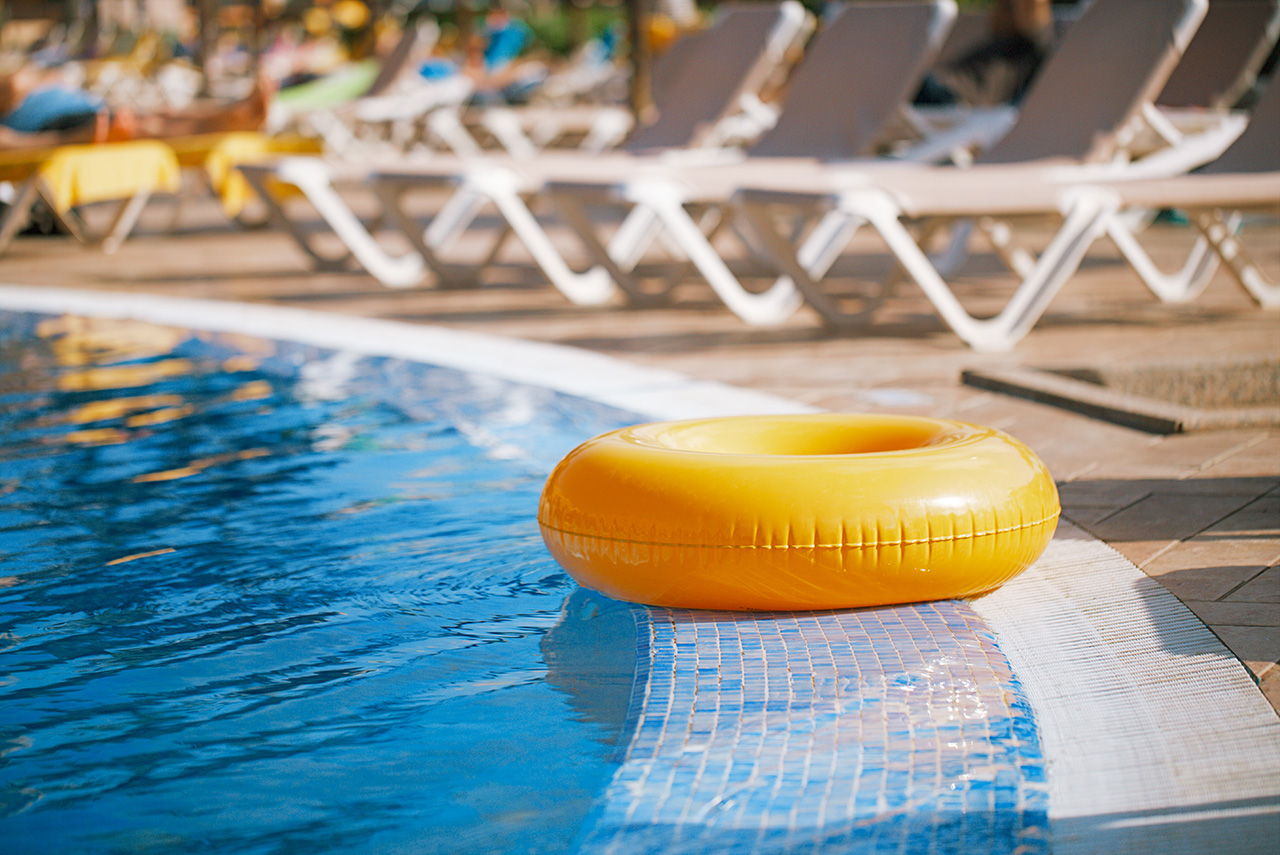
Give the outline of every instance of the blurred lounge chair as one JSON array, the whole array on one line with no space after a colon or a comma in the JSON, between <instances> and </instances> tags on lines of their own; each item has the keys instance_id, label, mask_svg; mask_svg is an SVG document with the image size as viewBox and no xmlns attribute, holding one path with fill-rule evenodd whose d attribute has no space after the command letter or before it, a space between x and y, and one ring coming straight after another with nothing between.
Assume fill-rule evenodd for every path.
<instances>
[{"instance_id":1,"label":"blurred lounge chair","mask_svg":"<svg viewBox=\"0 0 1280 855\"><path fill-rule=\"evenodd\" d=\"M415 57L430 51L440 33L433 21L407 25L396 44L380 65L370 62L352 64L328 76L282 92L274 100L265 130L272 135L288 132L321 138L329 152L339 156L353 157L367 153L374 142L387 142L403 151L425 131L421 125L435 109L459 109L472 88L465 78L443 81L424 80L413 66Z\"/></svg>"},{"instance_id":2,"label":"blurred lounge chair","mask_svg":"<svg viewBox=\"0 0 1280 855\"><path fill-rule=\"evenodd\" d=\"M595 154L613 148L623 141L633 125L632 111L623 105L566 103L562 99L516 107L493 106L464 112L459 118L473 138L478 131L488 135L513 157L531 157L554 144L576 139L576 150ZM800 54L813 29L813 18L806 14L797 20L787 19L786 26L780 27L768 48L772 59L751 84L742 88L737 107L716 122L715 130L702 141L703 146L732 145L752 141L777 121L777 110L761 101L761 93L772 77L786 77L792 57ZM691 32L676 41L654 65L651 90L659 114L681 98L681 91L689 83L683 66L700 52L705 32ZM458 154L477 154L480 146L461 146L452 146ZM556 78L549 79L544 89L550 89ZM548 97L556 98L554 90Z\"/></svg>"},{"instance_id":3,"label":"blurred lounge chair","mask_svg":"<svg viewBox=\"0 0 1280 855\"><path fill-rule=\"evenodd\" d=\"M271 135L254 131L236 131L165 139L165 143L173 149L184 174L183 186L177 194L169 228L175 227L185 206L202 185L218 197L223 213L229 218L246 227L256 227L265 223L250 218L245 209L256 196L236 166L286 155L317 155L322 153L322 143L313 138L289 134Z\"/></svg>"},{"instance_id":4,"label":"blurred lounge chair","mask_svg":"<svg viewBox=\"0 0 1280 855\"><path fill-rule=\"evenodd\" d=\"M1185 52L1183 60L1174 71L1155 102L1163 110L1225 111L1235 108L1255 83L1259 72L1280 37L1280 3L1275 0L1212 0L1204 20Z\"/></svg>"},{"instance_id":5,"label":"blurred lounge chair","mask_svg":"<svg viewBox=\"0 0 1280 855\"><path fill-rule=\"evenodd\" d=\"M847 314L834 296L818 284L835 258L826 246L796 248L774 219L779 209L803 209L836 216L853 226L840 236L845 243L858 226L869 225L881 236L896 262L921 289L945 323L970 346L982 350L1007 350L1030 331L1096 239L1109 232L1130 262L1146 258L1135 240L1126 239L1119 211L1133 207L1176 207L1188 210L1208 245L1229 263L1233 274L1259 303L1275 306L1279 295L1241 251L1227 210L1280 207L1279 139L1280 95L1273 91L1264 98L1247 130L1218 160L1197 174L1153 177L1117 165L1079 166L1048 158L1028 163L1002 159L967 170L939 168L867 171L831 169L802 175L759 177L739 191L736 198L776 268L800 289L811 306L833 324L863 320L862 316ZM1028 265L1018 265L1021 282L999 313L978 319L967 311L925 252L912 226L928 220L1034 217L1061 215L1063 223L1041 255ZM1149 19L1143 28L1125 27L1126 59L1159 41L1180 42L1178 17L1206 4L1197 0L1181 10L1178 3L1164 3L1162 20ZM1189 299L1194 291L1166 289L1166 297ZM1071 30L1089 26L1090 11ZM1151 283L1141 261L1134 266ZM1094 72L1115 80L1105 67ZM1100 0L1089 11L1105 6Z\"/></svg>"},{"instance_id":6,"label":"blurred lounge chair","mask_svg":"<svg viewBox=\"0 0 1280 855\"><path fill-rule=\"evenodd\" d=\"M1275 0L1211 0L1204 19L1159 96L1143 109L1147 127L1130 145L1131 155L1141 157L1169 146L1184 153L1203 147L1206 163L1242 132L1248 120L1247 114L1235 109L1255 85L1257 74L1280 38L1280 3Z\"/></svg>"},{"instance_id":7,"label":"blurred lounge chair","mask_svg":"<svg viewBox=\"0 0 1280 855\"><path fill-rule=\"evenodd\" d=\"M1256 106L1247 128L1220 158L1193 173L1175 177L1111 182L1107 187L1117 195L1121 211L1136 209L1175 209L1184 211L1200 234L1184 265L1172 275L1159 270L1141 244L1129 218L1118 214L1107 218L1107 233L1140 278L1161 301L1179 303L1191 301L1205 289L1222 261L1239 284L1263 307L1280 307L1280 285L1270 282L1236 237L1241 221L1238 211L1260 208L1280 211L1280 81L1273 78Z\"/></svg>"},{"instance_id":8,"label":"blurred lounge chair","mask_svg":"<svg viewBox=\"0 0 1280 855\"><path fill-rule=\"evenodd\" d=\"M4 251L27 222L33 205L41 198L68 231L81 242L90 243L93 239L76 211L79 206L102 202L119 202L119 207L101 242L104 253L113 253L130 233L148 199L155 192L176 192L180 182L180 169L173 149L159 141L136 141L95 145L76 145L0 152L0 182L12 182L17 189L0 225L0 252Z\"/></svg>"},{"instance_id":9,"label":"blurred lounge chair","mask_svg":"<svg viewBox=\"0 0 1280 855\"><path fill-rule=\"evenodd\" d=\"M535 160L479 163L462 168L442 164L425 170L379 171L373 176L387 210L442 281L469 282L479 270L472 264L458 272L438 255L440 247L448 245L474 214L472 209L455 218L453 209L442 210L425 234L404 214L398 198L406 189L446 182L459 183L462 192L454 199L494 204L504 219L504 229L512 230L533 256L543 274L573 302L592 305L611 300L620 286L632 301L642 303L661 299L683 272L682 264L659 291L647 288L632 271L653 240L669 237L653 205L637 204L607 248L599 243L584 212L570 200L562 200L561 210L592 252L599 266L583 273L574 273L533 216L527 201L545 188L548 180L570 176L597 176L597 180L618 182L620 176L642 175L684 163L718 173L726 162L742 161L740 152L714 153L675 150L655 157L647 144L677 141L654 126L633 135L621 154L595 157L545 154ZM855 3L834 5L825 28L812 40L790 80L778 122L746 153L747 162L779 168L788 160L849 157L869 151L926 69L956 12L953 0L931 2ZM725 294L744 315L775 314L774 295L749 295ZM699 211L683 215L692 229L695 215L707 225L717 220L715 205L704 205ZM894 51L878 50L889 43Z\"/></svg>"},{"instance_id":10,"label":"blurred lounge chair","mask_svg":"<svg viewBox=\"0 0 1280 855\"><path fill-rule=\"evenodd\" d=\"M773 173L812 169L821 161L839 161L870 155L894 124L900 105L916 90L957 13L953 0L929 2L858 2L833 7L831 18L814 38L791 79L778 122L738 160L684 168L676 161L644 160L592 169L586 177L551 161L542 176L548 194L597 262L634 302L660 300L676 283L677 277L668 275L656 291L635 274L636 265L656 238L668 235L678 253L696 265L729 308L751 323L770 323L793 312L799 300L789 283L761 293L751 293L736 283L710 245L719 229L731 221L724 211L738 180L763 170ZM606 246L585 207L588 202L630 207L627 222Z\"/></svg>"},{"instance_id":11,"label":"blurred lounge chair","mask_svg":"<svg viewBox=\"0 0 1280 855\"><path fill-rule=\"evenodd\" d=\"M1213 0L1162 92L1143 106L1143 122L1129 130L1123 154L1133 160L1163 150L1165 157L1179 157L1183 171L1216 158L1244 128L1247 116L1231 110L1249 89L1280 35L1280 4L1275 0ZM903 112L904 130L916 140L902 144L908 159L932 161L948 158L962 165L1001 137L1019 118L1017 105L974 107L966 105L929 106L905 105ZM987 14L970 12L962 15L942 51L950 60L982 38L976 33ZM1075 21L1090 4L1081 4L1056 15L1054 46L1062 44ZM1173 164L1164 171L1178 171Z\"/></svg>"},{"instance_id":12,"label":"blurred lounge chair","mask_svg":"<svg viewBox=\"0 0 1280 855\"><path fill-rule=\"evenodd\" d=\"M241 167L241 171L271 208L274 222L289 233L320 268L343 267L352 258L388 287L406 287L419 283L428 265L443 282L471 281L474 267L466 275L441 260L435 252L465 230L487 200L498 206L509 223L514 219L516 232L544 262L551 280L575 301L592 303L606 299L613 289L602 270L583 277L570 270L552 248L520 196L522 191L505 171L489 168L490 160L441 156L425 161L422 168L389 192L393 209L399 203L394 197L410 186L460 189L434 221L432 234L423 237L413 228L410 235L420 252L391 256L377 243L335 190L335 183L367 181L371 174L369 165L344 166L315 158L292 158ZM774 45L790 42L804 20L804 9L794 0L779 3L723 5L714 27L697 37L696 48L667 55L655 71L659 113L656 121L636 130L626 143L627 150L644 151L697 147L712 134L719 120L737 110L742 94L759 86L779 61ZM279 201L271 198L270 187L281 183L300 189L348 249L338 256L325 255ZM506 236L505 232L494 245L494 253ZM406 219L397 209L389 212Z\"/></svg>"},{"instance_id":13,"label":"blurred lounge chair","mask_svg":"<svg viewBox=\"0 0 1280 855\"><path fill-rule=\"evenodd\" d=\"M1143 120L1144 108L1162 88L1204 14L1206 0L1097 0L1070 29L1023 101L1017 123L979 159L988 164L1054 163L1079 165L1123 161L1124 147ZM834 179L837 169L793 160L787 168L769 160L767 169L757 167L749 157L746 163L694 170L668 165L605 178L564 174L546 187L594 256L629 292L628 271L619 254L603 247L581 209L582 201L607 201L647 209L728 307L750 324L780 323L803 303L788 269L768 290L752 292L742 286L692 215L703 205L728 203L737 187L754 185L766 171L775 181L793 179L808 192ZM934 270L945 276L967 257L970 223L975 221L1005 260L1023 277L1029 277L1036 262L1012 243L1012 233L1001 220L982 214L983 185L968 185L977 214L971 220L940 215L920 224L922 245L944 228L964 220ZM817 220L798 253L811 278L824 276L863 221L819 193L804 211L806 222ZM881 159L840 163L839 173L875 176L919 173L944 177L956 167L937 170ZM875 304L869 300L857 317L851 317L815 287L804 289L804 296L833 325L849 324ZM1176 174L1202 162L1171 153L1146 170L1151 175ZM824 160L837 161L843 158L826 154Z\"/></svg>"}]
</instances>

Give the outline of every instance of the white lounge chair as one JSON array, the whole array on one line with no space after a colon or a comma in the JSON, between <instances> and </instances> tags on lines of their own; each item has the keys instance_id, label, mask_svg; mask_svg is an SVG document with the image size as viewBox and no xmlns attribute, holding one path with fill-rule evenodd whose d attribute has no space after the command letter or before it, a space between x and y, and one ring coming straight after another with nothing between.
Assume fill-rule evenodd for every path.
<instances>
[{"instance_id":1,"label":"white lounge chair","mask_svg":"<svg viewBox=\"0 0 1280 855\"><path fill-rule=\"evenodd\" d=\"M1133 178L1131 172L1104 165L1092 169L1039 164L977 166L970 170L829 171L801 176L782 176L738 191L738 204L760 235L773 264L797 285L814 308L833 321L847 319L842 309L820 282L826 270L809 263L776 224L776 208L812 208L837 213L855 226L867 224L881 236L896 262L921 289L947 325L975 349L1004 351L1030 331L1097 238L1108 233L1149 287L1164 300L1186 301L1204 289L1207 251L1224 261L1233 277L1262 307L1280 307L1280 287L1266 278L1235 237L1236 212L1244 210L1280 210L1280 87L1274 86L1264 96L1246 130L1218 160L1195 173L1161 178ZM921 247L910 226L922 220L987 216L1003 218L1060 214L1064 221L1045 251L1024 270L1018 286L1002 310L990 317L975 318L965 308ZM1185 210L1202 235L1180 277L1165 277L1157 270L1127 226L1124 210L1167 207Z\"/></svg>"},{"instance_id":2,"label":"white lounge chair","mask_svg":"<svg viewBox=\"0 0 1280 855\"><path fill-rule=\"evenodd\" d=\"M1073 25L1024 100L1017 124L981 158L991 164L1051 163L1076 165L1114 161L1143 122L1144 108L1158 94L1204 14L1206 0L1097 0ZM729 202L736 187L757 183L767 174L770 181L795 182L806 188L832 187L833 169L795 159L699 169L681 169L664 163L623 176L564 178L547 183L547 192L560 205L597 260L625 287L628 269L617 251L605 247L580 209L583 201L608 202L647 211L673 239L726 305L750 324L773 324L786 319L802 302L789 268L766 292L752 292L742 286L699 227L693 215L704 205ZM810 279L823 277L863 221L822 195L809 206L791 205L814 225L797 254ZM977 217L996 249L1021 276L1031 279L1036 262L1007 239L1008 227L980 209L981 186L968 183ZM921 166L881 161L847 161L840 166L846 181L864 184L872 176L916 173L947 180L954 168L921 171ZM859 321L873 299L852 316L811 286L803 294L830 324L843 325ZM1199 163L1197 158L1170 152L1144 168L1152 175L1175 174ZM943 274L959 263L968 251L965 231L937 263ZM965 218L938 215L926 226L922 241L930 239L939 227ZM776 244L767 254L777 256ZM990 332L977 336L986 342Z\"/></svg>"},{"instance_id":3,"label":"white lounge chair","mask_svg":"<svg viewBox=\"0 0 1280 855\"><path fill-rule=\"evenodd\" d=\"M1231 197L1237 186L1255 179L1262 188L1280 172L1280 81L1272 80L1256 107L1245 131L1221 157L1190 175L1172 178L1113 182L1109 187L1118 194L1121 211L1137 208L1172 208L1186 210L1200 235L1181 268L1170 274L1159 269L1144 249L1129 217L1118 214L1107 218L1107 233L1136 273L1156 296L1167 303L1189 302L1203 292L1222 260L1233 277L1263 307L1280 307L1280 286L1270 282L1249 256L1236 235L1241 219L1233 214L1240 209L1269 206L1243 204L1254 198L1252 189L1248 195ZM1273 188L1272 207L1280 208L1280 189Z\"/></svg>"},{"instance_id":4,"label":"white lounge chair","mask_svg":"<svg viewBox=\"0 0 1280 855\"><path fill-rule=\"evenodd\" d=\"M471 91L471 85L465 77L444 81L427 81L417 73L416 66L421 57L429 54L438 39L439 30L434 21L409 23L367 87L356 97L337 104L294 104L283 97L274 100L265 129L273 135L288 131L322 139L330 154L352 158L363 156L381 144L403 150L419 138L432 113L459 109ZM336 79L348 76L359 81L365 80L365 69L355 67L335 72Z\"/></svg>"},{"instance_id":5,"label":"white lounge chair","mask_svg":"<svg viewBox=\"0 0 1280 855\"><path fill-rule=\"evenodd\" d=\"M751 148L748 157L753 163L849 156L868 151L896 114L897 107L918 83L955 14L954 0L937 0L931 3L859 3L835 6L830 20L810 44L791 80L778 123ZM601 266L574 274L534 217L527 204L554 177L594 175L599 182L680 165L698 169L741 159L674 153L666 157L643 156L646 148L665 137L643 132L629 140L628 151L639 154L591 158L545 155L532 161L489 162L467 166L440 164L424 169L381 171L374 175L386 207L438 275L449 277L449 270L434 250L466 227L470 211L456 218L450 208L438 215L425 235L403 214L397 195L405 189L444 183L460 185L463 197L493 204L533 256L542 273L573 302L592 305L612 300L619 285L633 302L661 299L666 289L650 290L632 272L637 261L657 237L677 238L668 222L665 229L654 206L637 205L606 248L596 240L584 213L570 201L562 212L583 238ZM794 296L752 295L722 294L743 315L762 318L793 310ZM456 279L467 282L476 272L474 264Z\"/></svg>"},{"instance_id":6,"label":"white lounge chair","mask_svg":"<svg viewBox=\"0 0 1280 855\"><path fill-rule=\"evenodd\" d=\"M172 149L160 141L133 141L93 145L76 145L0 152L0 181L16 184L16 191L0 223L0 254L28 221L32 207L38 199L43 199L55 216L75 238L84 243L100 241L103 251L108 254L116 251L129 235L152 193L175 193L180 186L180 165ZM80 206L101 202L119 203L110 225L102 236L93 238L75 210Z\"/></svg>"},{"instance_id":7,"label":"white lounge chair","mask_svg":"<svg viewBox=\"0 0 1280 855\"><path fill-rule=\"evenodd\" d=\"M1280 3L1275 0L1213 0L1182 58L1154 103L1144 106L1145 129L1129 144L1131 156L1140 157L1165 148L1193 154L1208 163L1242 132L1249 118L1246 113L1234 109L1254 84L1258 72L1280 36Z\"/></svg>"},{"instance_id":8,"label":"white lounge chair","mask_svg":"<svg viewBox=\"0 0 1280 855\"><path fill-rule=\"evenodd\" d=\"M545 237L504 173L474 165L493 162L433 155L413 174L418 187L462 187L453 202L435 219L431 233L423 237L415 226L407 230L419 251L399 256L388 254L350 210L335 187L340 183L365 181L371 174L371 164L340 165L313 158L290 158L240 168L271 209L273 221L289 233L320 268L344 267L352 258L388 287L406 287L420 283L428 266L443 284L467 282L474 278L474 266L463 272L439 258L436 251L465 229L487 199L502 210L513 209L507 220L537 255ZM804 8L792 0L774 4L725 4L713 28L697 36L694 46L667 54L655 70L655 94L660 112L657 122L636 130L627 144L638 152L697 146L710 136L721 119L737 110L744 93L756 91L782 58L782 47L792 43L805 20ZM278 182L299 188L349 250L337 256L327 255L269 192L271 185ZM598 303L614 290L603 271L584 277L575 275L552 250L544 268L555 284L576 300ZM407 219L392 205L391 211L402 223Z\"/></svg>"},{"instance_id":9,"label":"white lounge chair","mask_svg":"<svg viewBox=\"0 0 1280 855\"><path fill-rule=\"evenodd\" d=\"M492 138L507 154L528 159L555 144L573 140L577 151L598 154L620 145L632 128L632 111L623 105L553 102L514 107L494 106L465 111L456 120L467 130L479 129ZM790 40L785 42L786 29L769 45L773 61L762 70L763 74L740 94L738 104L716 123L715 130L702 140L703 145L730 145L755 139L777 121L777 110L761 100L760 93L770 78L786 76L794 56L798 55L813 31L812 16L805 15L790 33ZM681 67L701 50L702 33L695 32L678 39L656 63L650 86L657 110L669 109L681 99L690 77ZM449 141L455 153L463 155L477 154L481 149L472 136L454 132Z\"/></svg>"}]
</instances>

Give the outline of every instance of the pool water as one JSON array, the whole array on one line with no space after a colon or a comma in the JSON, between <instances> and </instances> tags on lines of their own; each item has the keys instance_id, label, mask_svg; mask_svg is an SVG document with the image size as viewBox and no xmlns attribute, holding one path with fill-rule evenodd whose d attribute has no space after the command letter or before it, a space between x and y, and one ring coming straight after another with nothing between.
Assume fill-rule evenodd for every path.
<instances>
[{"instance_id":1,"label":"pool water","mask_svg":"<svg viewBox=\"0 0 1280 855\"><path fill-rule=\"evenodd\" d=\"M636 415L538 388L439 367L227 334L202 333L119 320L0 314L0 849L7 853L648 853L1042 853L1048 850L1047 787L1033 714L993 634L963 601L805 614L731 614L628 606L579 589L545 553L533 515L544 478L563 453L590 436L639 420Z\"/></svg>"},{"instance_id":2,"label":"pool water","mask_svg":"<svg viewBox=\"0 0 1280 855\"><path fill-rule=\"evenodd\" d=\"M5 852L565 851L611 772L634 669L634 624L627 606L600 599L594 612L622 613L592 621L561 609L574 586L542 549L532 512L546 471L577 440L622 423L618 412L533 389L390 360L356 358L289 345L183 333L136 323L8 316L0 355L0 650L0 834ZM614 693L583 709L548 676L548 661L595 674Z\"/></svg>"}]
</instances>

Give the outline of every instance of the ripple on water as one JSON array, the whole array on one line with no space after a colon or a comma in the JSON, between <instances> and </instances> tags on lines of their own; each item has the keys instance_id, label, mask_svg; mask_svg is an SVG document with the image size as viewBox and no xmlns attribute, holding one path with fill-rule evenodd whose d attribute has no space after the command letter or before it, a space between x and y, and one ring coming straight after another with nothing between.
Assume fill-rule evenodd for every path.
<instances>
[{"instance_id":1,"label":"ripple on water","mask_svg":"<svg viewBox=\"0 0 1280 855\"><path fill-rule=\"evenodd\" d=\"M574 587L542 550L532 514L545 473L574 443L626 421L621 413L538 390L441 369L230 336L200 334L132 322L6 315L0 322L0 657L0 829L9 851L343 851L555 852L567 848L610 773L627 697L584 711L548 675L548 660L562 673L592 658L580 637L627 652L613 681L629 689L635 644L632 620L599 623L564 601Z\"/></svg>"}]
</instances>

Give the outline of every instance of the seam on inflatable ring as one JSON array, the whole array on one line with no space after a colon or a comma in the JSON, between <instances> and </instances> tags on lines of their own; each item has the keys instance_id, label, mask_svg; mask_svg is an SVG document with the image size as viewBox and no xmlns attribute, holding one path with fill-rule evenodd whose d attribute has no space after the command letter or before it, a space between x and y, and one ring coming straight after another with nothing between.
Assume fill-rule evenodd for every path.
<instances>
[{"instance_id":1,"label":"seam on inflatable ring","mask_svg":"<svg viewBox=\"0 0 1280 855\"><path fill-rule=\"evenodd\" d=\"M869 547L902 546L949 541L954 542L1033 528L1057 521L1060 516L1059 512L1038 521L1028 522L1008 527L961 535L889 541L866 541L854 543L814 544L711 544L673 543L612 537L604 535L582 533L556 527L538 520L540 526L563 535L621 543L678 548L749 549L839 549L851 547Z\"/></svg>"}]
</instances>

